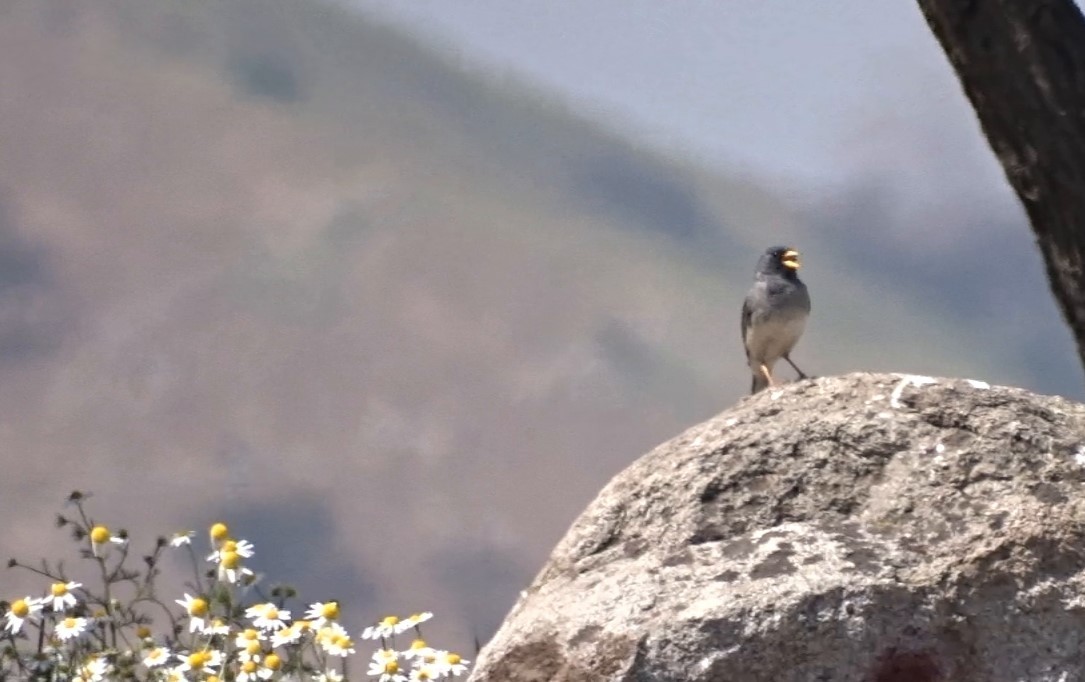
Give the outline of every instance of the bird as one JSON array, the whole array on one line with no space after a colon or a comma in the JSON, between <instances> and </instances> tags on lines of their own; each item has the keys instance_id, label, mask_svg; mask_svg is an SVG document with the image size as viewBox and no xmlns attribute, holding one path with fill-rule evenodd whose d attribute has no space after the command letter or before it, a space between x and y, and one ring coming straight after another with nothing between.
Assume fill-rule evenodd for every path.
<instances>
[{"instance_id":1,"label":"bird","mask_svg":"<svg viewBox=\"0 0 1085 682\"><path fill-rule=\"evenodd\" d=\"M776 384L772 374L773 366L781 357L793 367L801 379L807 378L806 374L788 357L802 335L811 309L810 297L806 286L797 276L801 264L799 251L792 247L776 246L767 249L758 261L753 284L746 296L742 306L741 333L752 378L751 395Z\"/></svg>"}]
</instances>

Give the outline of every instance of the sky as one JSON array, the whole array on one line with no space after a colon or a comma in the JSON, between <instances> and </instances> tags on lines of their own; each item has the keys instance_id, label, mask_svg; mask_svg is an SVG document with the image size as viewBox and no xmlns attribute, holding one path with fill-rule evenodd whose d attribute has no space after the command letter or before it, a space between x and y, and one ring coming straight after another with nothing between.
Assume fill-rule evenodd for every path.
<instances>
[{"instance_id":1,"label":"sky","mask_svg":"<svg viewBox=\"0 0 1085 682\"><path fill-rule=\"evenodd\" d=\"M1035 335L1047 345L1040 353L1031 341L1021 351L1049 362L1075 362L1072 342L1051 300L1040 258L1019 203L985 138L952 68L915 2L880 0L783 1L779 0L548 0L343 0L371 17L402 27L455 62L490 79L510 79L547 92L576 114L586 116L632 140L736 177L752 179L792 206L805 223L842 221L861 198L879 196L885 210L864 217L863 233L851 241L866 244L867 252L855 254L859 263L878 262L888 248L900 273L916 272L929 253L949 260L973 251L978 242L1001 246L983 262L1029 311L1041 310L1045 321ZM1079 376L1031 387L1037 391L1079 395ZM928 263L940 274L953 263ZM943 297L962 303L967 297L959 292ZM895 285L911 290L906 277Z\"/></svg>"},{"instance_id":2,"label":"sky","mask_svg":"<svg viewBox=\"0 0 1085 682\"><path fill-rule=\"evenodd\" d=\"M965 131L971 154L983 141L946 60L915 3L884 0L836 0L816 3L751 0L661 2L657 0L551 0L543 4L526 0L351 0L357 7L437 43L468 66L521 78L565 98L576 110L622 128L647 144L677 150L711 166L771 178L795 188L814 188L846 179L863 166L851 146L855 127L887 115L921 120L945 111L946 99L953 97L954 129Z\"/></svg>"}]
</instances>

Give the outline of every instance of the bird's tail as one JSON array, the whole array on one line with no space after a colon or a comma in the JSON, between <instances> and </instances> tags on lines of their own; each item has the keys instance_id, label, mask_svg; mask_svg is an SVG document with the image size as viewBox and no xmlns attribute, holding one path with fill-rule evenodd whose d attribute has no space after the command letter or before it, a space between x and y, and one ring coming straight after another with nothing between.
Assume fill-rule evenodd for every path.
<instances>
[{"instance_id":1,"label":"bird's tail","mask_svg":"<svg viewBox=\"0 0 1085 682\"><path fill-rule=\"evenodd\" d=\"M759 372L753 374L752 379L751 394L755 394L760 391L768 387L768 383L764 376Z\"/></svg>"}]
</instances>

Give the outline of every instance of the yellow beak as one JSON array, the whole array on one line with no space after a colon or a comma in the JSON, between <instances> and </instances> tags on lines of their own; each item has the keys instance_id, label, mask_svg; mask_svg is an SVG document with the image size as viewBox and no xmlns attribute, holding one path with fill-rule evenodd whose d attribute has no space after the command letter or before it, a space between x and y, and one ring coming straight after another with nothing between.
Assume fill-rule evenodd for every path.
<instances>
[{"instance_id":1,"label":"yellow beak","mask_svg":"<svg viewBox=\"0 0 1085 682\"><path fill-rule=\"evenodd\" d=\"M781 263L786 267L793 270L797 270L801 267L800 254L797 250L789 249L781 256Z\"/></svg>"}]
</instances>

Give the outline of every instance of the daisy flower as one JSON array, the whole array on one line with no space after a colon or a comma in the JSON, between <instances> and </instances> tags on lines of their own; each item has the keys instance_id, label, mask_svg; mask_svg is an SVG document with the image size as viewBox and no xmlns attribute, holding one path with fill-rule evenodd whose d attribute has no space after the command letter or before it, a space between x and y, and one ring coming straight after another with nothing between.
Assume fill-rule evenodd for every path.
<instances>
[{"instance_id":1,"label":"daisy flower","mask_svg":"<svg viewBox=\"0 0 1085 682\"><path fill-rule=\"evenodd\" d=\"M428 646L423 639L414 639L407 650L403 651L402 654L405 658L418 658L421 660L433 660L438 652Z\"/></svg>"},{"instance_id":2,"label":"daisy flower","mask_svg":"<svg viewBox=\"0 0 1085 682\"><path fill-rule=\"evenodd\" d=\"M208 627L205 619L208 615L209 611L209 605L206 599L199 597L194 597L184 592L184 600L174 600L179 605L183 606L190 617L189 633L202 632Z\"/></svg>"},{"instance_id":3,"label":"daisy flower","mask_svg":"<svg viewBox=\"0 0 1085 682\"><path fill-rule=\"evenodd\" d=\"M305 632L310 631L311 625L308 621L302 620L296 622L289 626L274 632L271 636L271 645L275 648L287 645L296 642L303 636Z\"/></svg>"},{"instance_id":4,"label":"daisy flower","mask_svg":"<svg viewBox=\"0 0 1085 682\"><path fill-rule=\"evenodd\" d=\"M252 620L254 626L261 629L274 631L286 627L286 621L289 621L291 617L290 611L286 610L280 610L277 606L269 602L267 603L254 605L246 610L245 615Z\"/></svg>"},{"instance_id":5,"label":"daisy flower","mask_svg":"<svg viewBox=\"0 0 1085 682\"><path fill-rule=\"evenodd\" d=\"M259 643L267 639L266 635L260 631L254 628L247 628L236 635L234 642L236 647L240 649L245 649L250 642L255 642Z\"/></svg>"},{"instance_id":6,"label":"daisy flower","mask_svg":"<svg viewBox=\"0 0 1085 682\"><path fill-rule=\"evenodd\" d=\"M245 540L239 540L227 539L221 543L221 546L207 557L207 561L215 563L220 563L228 554L233 553L243 558L251 558L254 554L254 544Z\"/></svg>"},{"instance_id":7,"label":"daisy flower","mask_svg":"<svg viewBox=\"0 0 1085 682\"><path fill-rule=\"evenodd\" d=\"M417 628L420 624L429 620L435 615L431 612L423 612L421 613L413 614L400 622L397 634L413 628Z\"/></svg>"},{"instance_id":8,"label":"daisy flower","mask_svg":"<svg viewBox=\"0 0 1085 682\"><path fill-rule=\"evenodd\" d=\"M394 616L387 616L375 625L371 626L365 628L361 636L362 639L382 639L389 638L401 631L400 618Z\"/></svg>"},{"instance_id":9,"label":"daisy flower","mask_svg":"<svg viewBox=\"0 0 1085 682\"><path fill-rule=\"evenodd\" d=\"M187 682L187 678L184 671L179 670L180 666L179 665L163 671L164 678L165 682Z\"/></svg>"},{"instance_id":10,"label":"daisy flower","mask_svg":"<svg viewBox=\"0 0 1085 682\"><path fill-rule=\"evenodd\" d=\"M250 639L242 646L239 645L239 659L242 661L250 661L259 662L264 654L264 645L263 640L254 640Z\"/></svg>"},{"instance_id":11,"label":"daisy flower","mask_svg":"<svg viewBox=\"0 0 1085 682\"><path fill-rule=\"evenodd\" d=\"M231 551L222 553L220 558L218 572L218 580L232 584L236 584L240 582L248 576L254 576L254 572L241 564L241 556L236 552Z\"/></svg>"},{"instance_id":12,"label":"daisy flower","mask_svg":"<svg viewBox=\"0 0 1085 682\"><path fill-rule=\"evenodd\" d=\"M201 633L206 636L225 635L229 635L231 631L231 627L220 618L213 618L206 626L202 628Z\"/></svg>"},{"instance_id":13,"label":"daisy flower","mask_svg":"<svg viewBox=\"0 0 1085 682\"><path fill-rule=\"evenodd\" d=\"M370 662L367 674L378 678L377 682L406 682L407 677L401 673L398 663L396 659L398 655L394 650L382 649L374 653Z\"/></svg>"},{"instance_id":14,"label":"daisy flower","mask_svg":"<svg viewBox=\"0 0 1085 682\"><path fill-rule=\"evenodd\" d=\"M80 668L78 678L88 682L100 682L112 671L112 667L104 657L98 656L90 656L83 664Z\"/></svg>"},{"instance_id":15,"label":"daisy flower","mask_svg":"<svg viewBox=\"0 0 1085 682\"><path fill-rule=\"evenodd\" d=\"M91 542L92 553L96 557L104 556L110 544L114 544L123 545L127 543L127 537L123 534L114 536L106 526L102 525L97 525L92 528L89 534L89 538Z\"/></svg>"},{"instance_id":16,"label":"daisy flower","mask_svg":"<svg viewBox=\"0 0 1085 682\"><path fill-rule=\"evenodd\" d=\"M190 530L182 531L174 533L169 541L169 546L176 548L187 545L191 545L191 541L195 534L195 532Z\"/></svg>"},{"instance_id":17,"label":"daisy flower","mask_svg":"<svg viewBox=\"0 0 1085 682\"><path fill-rule=\"evenodd\" d=\"M222 653L217 650L201 650L188 654L176 654L177 659L182 662L173 669L182 673L190 671L205 672L211 673L222 664Z\"/></svg>"},{"instance_id":18,"label":"daisy flower","mask_svg":"<svg viewBox=\"0 0 1085 682\"><path fill-rule=\"evenodd\" d=\"M6 623L4 629L13 634L20 632L25 621L41 611L43 607L42 600L28 596L21 599L18 599L11 603L6 614Z\"/></svg>"},{"instance_id":19,"label":"daisy flower","mask_svg":"<svg viewBox=\"0 0 1085 682\"><path fill-rule=\"evenodd\" d=\"M370 658L374 661L390 662L388 661L398 661L400 654L398 651L388 648L377 649Z\"/></svg>"},{"instance_id":20,"label":"daisy flower","mask_svg":"<svg viewBox=\"0 0 1085 682\"><path fill-rule=\"evenodd\" d=\"M334 656L345 657L355 652L352 639L344 628L338 624L333 622L318 630L316 636L316 640L327 653Z\"/></svg>"},{"instance_id":21,"label":"daisy flower","mask_svg":"<svg viewBox=\"0 0 1085 682\"><path fill-rule=\"evenodd\" d=\"M241 662L237 669L237 682L254 682L258 679L258 673L260 669L258 661L250 659Z\"/></svg>"},{"instance_id":22,"label":"daisy flower","mask_svg":"<svg viewBox=\"0 0 1085 682\"><path fill-rule=\"evenodd\" d=\"M277 654L271 653L264 659L262 668L257 673L260 678L265 680L270 678L282 667L282 660Z\"/></svg>"},{"instance_id":23,"label":"daisy flower","mask_svg":"<svg viewBox=\"0 0 1085 682\"><path fill-rule=\"evenodd\" d=\"M173 654L167 648L158 646L153 648L147 652L142 661L143 665L148 668L154 668L162 665L168 662Z\"/></svg>"},{"instance_id":24,"label":"daisy flower","mask_svg":"<svg viewBox=\"0 0 1085 682\"><path fill-rule=\"evenodd\" d=\"M214 546L218 546L229 538L229 529L227 525L220 522L212 524L209 528L209 533L211 544Z\"/></svg>"},{"instance_id":25,"label":"daisy flower","mask_svg":"<svg viewBox=\"0 0 1085 682\"><path fill-rule=\"evenodd\" d=\"M441 675L435 667L431 665L424 665L412 670L409 678L410 682L431 682L429 681L440 679Z\"/></svg>"},{"instance_id":26,"label":"daisy flower","mask_svg":"<svg viewBox=\"0 0 1085 682\"><path fill-rule=\"evenodd\" d=\"M329 621L334 621L338 619L339 615L339 604L335 601L319 602L311 604L304 617L312 622L313 627L319 628L325 625Z\"/></svg>"},{"instance_id":27,"label":"daisy flower","mask_svg":"<svg viewBox=\"0 0 1085 682\"><path fill-rule=\"evenodd\" d=\"M447 675L458 676L465 672L470 661L463 660L459 655L453 652L445 651L439 651L436 656L433 665L441 675Z\"/></svg>"},{"instance_id":28,"label":"daisy flower","mask_svg":"<svg viewBox=\"0 0 1085 682\"><path fill-rule=\"evenodd\" d=\"M57 622L54 627L54 633L58 639L65 641L79 636L85 631L88 625L88 619L83 617L67 617Z\"/></svg>"},{"instance_id":29,"label":"daisy flower","mask_svg":"<svg viewBox=\"0 0 1085 682\"><path fill-rule=\"evenodd\" d=\"M313 682L343 682L343 678L342 674L334 670L330 669L322 673L313 676Z\"/></svg>"},{"instance_id":30,"label":"daisy flower","mask_svg":"<svg viewBox=\"0 0 1085 682\"><path fill-rule=\"evenodd\" d=\"M44 603L51 603L53 612L59 612L69 607L74 606L77 602L75 595L70 591L83 586L77 582L70 582L64 583L58 582L52 584L50 590L50 595L46 596L42 601Z\"/></svg>"}]
</instances>

